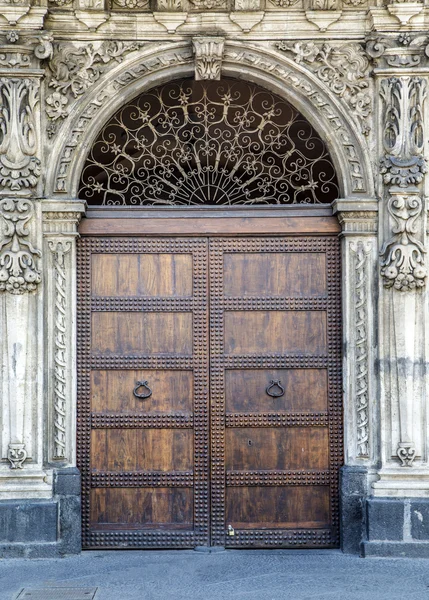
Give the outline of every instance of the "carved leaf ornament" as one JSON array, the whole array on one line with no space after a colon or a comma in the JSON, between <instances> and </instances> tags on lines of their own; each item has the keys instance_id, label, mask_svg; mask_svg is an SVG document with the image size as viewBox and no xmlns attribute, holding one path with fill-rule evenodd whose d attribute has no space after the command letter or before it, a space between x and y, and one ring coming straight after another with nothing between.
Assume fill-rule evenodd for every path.
<instances>
[{"instance_id":1,"label":"carved leaf ornament","mask_svg":"<svg viewBox=\"0 0 429 600\"><path fill-rule=\"evenodd\" d=\"M324 143L305 118L282 99L254 85L227 79L218 82L186 80L170 83L143 94L117 112L100 133L89 154L82 173L79 196L91 205L209 205L311 203L332 202L338 195L338 184L333 164Z\"/></svg>"}]
</instances>

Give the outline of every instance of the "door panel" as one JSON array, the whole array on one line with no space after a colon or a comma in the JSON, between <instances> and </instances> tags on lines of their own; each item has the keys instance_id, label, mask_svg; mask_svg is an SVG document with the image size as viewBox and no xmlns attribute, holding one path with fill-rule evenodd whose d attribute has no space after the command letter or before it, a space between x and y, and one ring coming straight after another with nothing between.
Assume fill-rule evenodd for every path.
<instances>
[{"instance_id":1,"label":"door panel","mask_svg":"<svg viewBox=\"0 0 429 600\"><path fill-rule=\"evenodd\" d=\"M305 353L309 354L326 352L326 314L322 311L279 311L245 310L241 311L225 311L225 354L229 355L246 354L259 354L262 347L266 353Z\"/></svg>"},{"instance_id":2,"label":"door panel","mask_svg":"<svg viewBox=\"0 0 429 600\"><path fill-rule=\"evenodd\" d=\"M338 472L342 458L341 435L341 357L339 247L337 238L294 238L210 239L211 404L212 458L212 544L231 547L334 546L338 544Z\"/></svg>"},{"instance_id":3,"label":"door panel","mask_svg":"<svg viewBox=\"0 0 429 600\"><path fill-rule=\"evenodd\" d=\"M156 547L190 548L209 543L209 510L208 329L208 242L204 239L128 239L87 238L79 241L78 327L81 343L78 356L79 382L78 420L79 466L82 472L83 523L84 547Z\"/></svg>"},{"instance_id":4,"label":"door panel","mask_svg":"<svg viewBox=\"0 0 429 600\"><path fill-rule=\"evenodd\" d=\"M158 413L167 414L172 411L182 412L186 414L192 413L193 407L193 390L194 384L192 371L168 370L139 370L134 369L130 370L91 370L92 409L96 412L113 413L131 412L144 414L147 409L147 402L135 396L133 390L137 381L150 381L152 392L150 399L150 405L151 413Z\"/></svg>"},{"instance_id":5,"label":"door panel","mask_svg":"<svg viewBox=\"0 0 429 600\"><path fill-rule=\"evenodd\" d=\"M307 253L303 254L293 253L254 253L250 253L224 254L224 296L288 296L292 297L304 295L309 296L318 295L326 293L326 280L325 273L326 269L324 253Z\"/></svg>"},{"instance_id":6,"label":"door panel","mask_svg":"<svg viewBox=\"0 0 429 600\"><path fill-rule=\"evenodd\" d=\"M327 369L268 369L250 370L226 369L225 374L225 392L226 412L249 412L262 413L268 411L304 411L315 412L327 410ZM283 397L270 397L266 395L266 390L272 381L280 380L285 390ZM255 393L261 399L257 402L254 401Z\"/></svg>"},{"instance_id":7,"label":"door panel","mask_svg":"<svg viewBox=\"0 0 429 600\"><path fill-rule=\"evenodd\" d=\"M93 312L92 317L92 353L97 354L116 354L127 355L135 353L152 355L165 353L192 354L192 313L122 312Z\"/></svg>"}]
</instances>

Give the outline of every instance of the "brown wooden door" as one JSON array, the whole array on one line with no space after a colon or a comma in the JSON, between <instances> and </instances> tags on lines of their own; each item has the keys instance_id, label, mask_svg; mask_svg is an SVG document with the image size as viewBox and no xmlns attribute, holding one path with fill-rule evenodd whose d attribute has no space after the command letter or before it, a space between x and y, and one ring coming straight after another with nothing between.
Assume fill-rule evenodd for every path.
<instances>
[{"instance_id":1,"label":"brown wooden door","mask_svg":"<svg viewBox=\"0 0 429 600\"><path fill-rule=\"evenodd\" d=\"M342 459L339 245L334 235L302 237L190 238L85 237L79 241L78 318L79 362L78 416L78 462L83 478L83 527L85 547L130 547L188 548L207 545L242 547L326 547L338 545L338 472ZM212 417L209 424L209 389Z\"/></svg>"},{"instance_id":2,"label":"brown wooden door","mask_svg":"<svg viewBox=\"0 0 429 600\"><path fill-rule=\"evenodd\" d=\"M211 422L212 434L212 544L233 547L257 547L334 546L338 544L338 470L342 460L341 427L341 347L338 238L303 238L213 239L210 243Z\"/></svg>"},{"instance_id":3,"label":"brown wooden door","mask_svg":"<svg viewBox=\"0 0 429 600\"><path fill-rule=\"evenodd\" d=\"M207 239L101 239L87 238L80 241L79 312L79 387L78 416L79 460L83 481L83 547L193 547L209 543L209 493L208 340Z\"/></svg>"}]
</instances>

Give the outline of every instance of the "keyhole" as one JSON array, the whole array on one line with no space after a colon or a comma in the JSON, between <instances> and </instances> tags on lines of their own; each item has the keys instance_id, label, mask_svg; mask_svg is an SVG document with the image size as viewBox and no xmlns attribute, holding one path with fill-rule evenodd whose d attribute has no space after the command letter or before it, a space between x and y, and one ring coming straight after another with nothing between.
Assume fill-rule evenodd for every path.
<instances>
[{"instance_id":1,"label":"keyhole","mask_svg":"<svg viewBox=\"0 0 429 600\"><path fill-rule=\"evenodd\" d=\"M251 446L252 446L252 440L248 440L248 445Z\"/></svg>"}]
</instances>

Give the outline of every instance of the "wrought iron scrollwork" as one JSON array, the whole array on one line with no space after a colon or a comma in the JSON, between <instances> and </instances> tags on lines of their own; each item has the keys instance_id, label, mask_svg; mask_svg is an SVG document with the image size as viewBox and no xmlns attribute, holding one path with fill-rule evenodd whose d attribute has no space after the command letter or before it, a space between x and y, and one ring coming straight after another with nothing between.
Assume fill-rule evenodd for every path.
<instances>
[{"instance_id":1,"label":"wrought iron scrollwork","mask_svg":"<svg viewBox=\"0 0 429 600\"><path fill-rule=\"evenodd\" d=\"M141 399L145 399L149 398L152 394L152 390L149 386L147 381L138 381L133 391L134 396L137 398ZM139 393L138 389L140 388L144 388L147 390Z\"/></svg>"},{"instance_id":2,"label":"wrought iron scrollwork","mask_svg":"<svg viewBox=\"0 0 429 600\"><path fill-rule=\"evenodd\" d=\"M325 144L306 119L284 100L268 91L248 83L225 79L219 82L186 80L170 83L143 94L117 112L101 131L88 156L82 174L79 196L91 205L141 205L236 205L329 203L338 197L338 184L333 164Z\"/></svg>"},{"instance_id":3,"label":"wrought iron scrollwork","mask_svg":"<svg viewBox=\"0 0 429 600\"><path fill-rule=\"evenodd\" d=\"M285 390L283 386L282 385L280 380L271 380L270 383L266 389L266 394L274 398L278 398L283 396L285 392Z\"/></svg>"}]
</instances>

